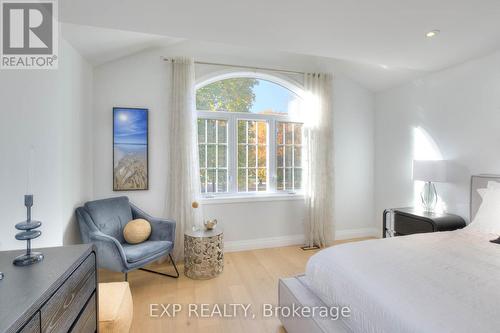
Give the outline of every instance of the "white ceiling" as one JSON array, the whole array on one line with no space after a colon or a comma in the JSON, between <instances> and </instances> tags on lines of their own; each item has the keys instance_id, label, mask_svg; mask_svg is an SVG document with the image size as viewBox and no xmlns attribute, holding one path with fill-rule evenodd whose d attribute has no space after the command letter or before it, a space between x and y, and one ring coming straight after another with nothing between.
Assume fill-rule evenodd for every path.
<instances>
[{"instance_id":1,"label":"white ceiling","mask_svg":"<svg viewBox=\"0 0 500 333\"><path fill-rule=\"evenodd\" d=\"M199 60L220 63L228 62L235 65L254 66L309 71L330 70L336 73L341 73L356 81L372 91L380 91L415 78L423 74L425 72L396 68L383 68L379 65L363 64L351 61L270 50L257 48L237 46L219 43L194 41L133 32L129 31L63 23L61 29L63 37L83 56L93 65L97 66L144 50L157 51L164 55L190 55Z\"/></svg>"},{"instance_id":2,"label":"white ceiling","mask_svg":"<svg viewBox=\"0 0 500 333\"><path fill-rule=\"evenodd\" d=\"M64 23L61 30L63 37L69 42L93 65L99 65L112 60L153 47L166 46L174 44L181 41L182 39L134 32L78 25Z\"/></svg>"},{"instance_id":3,"label":"white ceiling","mask_svg":"<svg viewBox=\"0 0 500 333\"><path fill-rule=\"evenodd\" d=\"M197 40L260 48L346 60L370 66L385 66L389 69L387 75L393 74L399 77L408 77L407 73L439 70L492 52L500 46L500 0L369 0L365 1L343 0L264 0L243 1L239 0L183 1L159 0L65 0L60 2L60 18L62 22L105 28L137 32L135 37L128 36L116 41L116 50L127 49L127 45L145 45L153 42L150 38L161 40L161 36L176 36L166 38L166 42L175 42L181 39ZM431 39L425 37L426 32L434 29L441 29L441 34ZM103 37L96 33L96 38Z\"/></svg>"}]
</instances>

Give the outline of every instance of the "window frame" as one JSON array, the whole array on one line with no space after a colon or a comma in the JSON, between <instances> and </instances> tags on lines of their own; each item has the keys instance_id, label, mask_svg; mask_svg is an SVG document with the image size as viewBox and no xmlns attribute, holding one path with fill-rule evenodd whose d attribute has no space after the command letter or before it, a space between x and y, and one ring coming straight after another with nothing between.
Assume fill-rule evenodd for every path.
<instances>
[{"instance_id":1,"label":"window frame","mask_svg":"<svg viewBox=\"0 0 500 333\"><path fill-rule=\"evenodd\" d=\"M278 152L276 149L276 192L292 192L303 191L303 188L295 190L295 173L296 169L301 169L301 180L303 180L304 172L304 142L305 138L304 127L304 122L290 121L283 122L281 121L276 121L275 126L279 123L289 124L293 124L292 137L292 143L287 145L286 140L286 130L287 129L283 128L283 142L281 145L275 138L275 145L277 150L281 146L283 149L283 156L282 167L279 167L278 160ZM292 190L278 190L278 168L283 169L283 176L284 181L283 186L287 185L286 184L286 170L291 168L292 176ZM300 143L301 144L297 144L295 138L295 126L299 124L302 126L301 134L302 136ZM287 146L291 147L292 154L291 161L291 166L289 167L286 166L286 148ZM300 146L301 150L300 159L301 163L298 167L295 163L295 148ZM276 126L276 135L277 137L279 129Z\"/></svg>"},{"instance_id":2,"label":"window frame","mask_svg":"<svg viewBox=\"0 0 500 333\"><path fill-rule=\"evenodd\" d=\"M270 200L292 199L296 198L301 199L303 196L303 189L295 191L281 190L277 190L277 122L305 123L300 117L287 114L261 114L242 112L235 112L200 110L196 110L196 127L198 118L207 119L226 120L228 129L227 148L228 192L222 193L212 192L202 193L200 188L200 195L205 202L214 200L218 202L235 202L246 201L247 199ZM266 142L267 148L267 191L243 192L238 192L238 185L237 181L238 169L238 120L265 121L268 127L268 133ZM250 72L233 72L225 74L212 76L199 82L195 88L195 94L198 89L215 82L226 79L233 78L249 78L265 80L281 86L295 94L301 99L303 98L303 90L296 84L284 79L266 74ZM303 130L303 139L305 141L305 134ZM305 155L304 150L302 156L302 160Z\"/></svg>"},{"instance_id":3,"label":"window frame","mask_svg":"<svg viewBox=\"0 0 500 333\"><path fill-rule=\"evenodd\" d=\"M206 177L205 182L206 184L208 181L208 170L216 170L215 180L216 178L218 182L218 169L225 170L226 172L226 180L228 192L229 192L229 157L228 155L230 143L229 140L229 124L230 123L226 122L226 143L222 144L217 141L216 143L208 143L207 131L206 127L208 124L208 120L225 121L224 119L214 118L197 117L197 127L198 125L198 120L202 120L205 121L205 142L200 144L199 141L197 143L198 150L201 144L205 146L205 162L203 167L198 159L198 169L200 170L200 173L203 168L206 172L205 177ZM207 163L208 152L208 148L211 144L216 146L216 152L221 144L226 146L226 168L218 168L219 160L217 155L215 161L217 166L214 168L209 168ZM205 192L200 191L201 196L207 193L219 193L217 186L215 192L208 192L205 184ZM220 135L216 126L216 136ZM197 131L196 139L198 140L199 136ZM198 152L198 157L199 159L199 150ZM228 193L226 192L219 192L222 193Z\"/></svg>"},{"instance_id":4,"label":"window frame","mask_svg":"<svg viewBox=\"0 0 500 333\"><path fill-rule=\"evenodd\" d=\"M245 143L240 143L238 135L239 126L238 122L242 121L247 122L246 131L246 136L248 136L248 122L252 121L256 123L266 123L266 141L265 145L266 149L266 190L264 191L259 191L257 183L256 182L257 191L248 191L248 172L246 178L246 185L247 191L236 191L237 193L241 193L270 192L271 185L269 180L273 179L269 173L270 165L269 161L270 157L269 149L269 145L272 140L269 140L270 136L270 123L265 120L260 119L236 118L236 140L235 144L236 148L236 178L240 170L238 157L239 149L240 145L246 146L247 156L246 166L242 169L250 170L248 169L255 169L256 174L256 178L258 178L259 167L258 166L258 148L261 144L258 143L258 125L256 125L256 139L255 146L257 150L256 153L256 163L255 167L250 167L248 164L248 147L255 144ZM239 186L238 179L236 181L236 188L240 187Z\"/></svg>"}]
</instances>

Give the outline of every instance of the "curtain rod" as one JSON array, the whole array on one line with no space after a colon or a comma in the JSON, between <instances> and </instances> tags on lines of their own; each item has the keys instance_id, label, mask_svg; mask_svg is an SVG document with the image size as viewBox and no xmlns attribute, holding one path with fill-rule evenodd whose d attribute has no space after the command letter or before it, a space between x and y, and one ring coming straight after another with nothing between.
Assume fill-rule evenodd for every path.
<instances>
[{"instance_id":1,"label":"curtain rod","mask_svg":"<svg viewBox=\"0 0 500 333\"><path fill-rule=\"evenodd\" d=\"M222 66L227 67L238 68L254 70L261 70L266 71L277 72L293 74L298 74L303 75L306 73L304 72L289 70L279 69L263 67L248 66L242 65L237 65L221 63L207 62L199 61L195 61L194 64L209 65ZM169 58L165 57L160 58L164 61L170 62L174 62L174 59Z\"/></svg>"}]
</instances>

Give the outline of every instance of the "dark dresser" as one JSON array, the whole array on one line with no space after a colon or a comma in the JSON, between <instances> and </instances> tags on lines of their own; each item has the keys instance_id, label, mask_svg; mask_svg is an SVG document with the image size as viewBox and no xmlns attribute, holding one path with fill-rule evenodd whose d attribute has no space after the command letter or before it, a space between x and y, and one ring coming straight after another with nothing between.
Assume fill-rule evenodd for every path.
<instances>
[{"instance_id":1,"label":"dark dresser","mask_svg":"<svg viewBox=\"0 0 500 333\"><path fill-rule=\"evenodd\" d=\"M97 285L96 252L92 245L77 245L42 249L45 259L41 262L27 267L17 267L12 264L13 259L24 251L12 251L0 252L0 270L5 274L4 279L0 281L0 332L44 333L75 332L89 333L97 331Z\"/></svg>"},{"instance_id":2,"label":"dark dresser","mask_svg":"<svg viewBox=\"0 0 500 333\"><path fill-rule=\"evenodd\" d=\"M465 220L461 217L457 215L446 213L434 213L426 212L413 208L397 208L395 209L388 209L384 211L383 218L383 237L392 236L400 236L421 233L444 231L450 231L462 228L466 226ZM392 225L389 223L388 218L392 214Z\"/></svg>"}]
</instances>

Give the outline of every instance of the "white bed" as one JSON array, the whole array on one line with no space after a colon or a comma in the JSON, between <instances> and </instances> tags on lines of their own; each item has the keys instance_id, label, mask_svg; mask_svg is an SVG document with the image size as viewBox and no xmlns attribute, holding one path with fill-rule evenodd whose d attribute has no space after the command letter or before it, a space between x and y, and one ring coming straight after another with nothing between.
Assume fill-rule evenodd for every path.
<instances>
[{"instance_id":1,"label":"white bed","mask_svg":"<svg viewBox=\"0 0 500 333\"><path fill-rule=\"evenodd\" d=\"M309 299L317 296L316 303L331 306L350 306L352 317L337 324L339 328L327 327L310 320L300 324L307 328L309 332L336 332L342 330L357 332L395 332L399 333L414 332L499 332L500 325L500 245L489 242L495 235L475 231L467 229L373 240L336 246L319 252L309 260L304 278L300 278L300 285L288 279L280 282L280 303L301 302L300 295L306 293ZM471 216L476 213L480 200L475 191L491 179L498 181L497 177L473 177L471 196ZM284 320L287 331L295 332L296 323ZM295 297L288 297L287 292Z\"/></svg>"},{"instance_id":2,"label":"white bed","mask_svg":"<svg viewBox=\"0 0 500 333\"><path fill-rule=\"evenodd\" d=\"M498 332L500 325L500 246L489 242L495 236L461 230L448 232L443 232L382 239L342 245L330 248L320 252L311 258L306 268L306 278L311 288L326 305L351 306L352 318L344 323L354 332Z\"/></svg>"}]
</instances>

